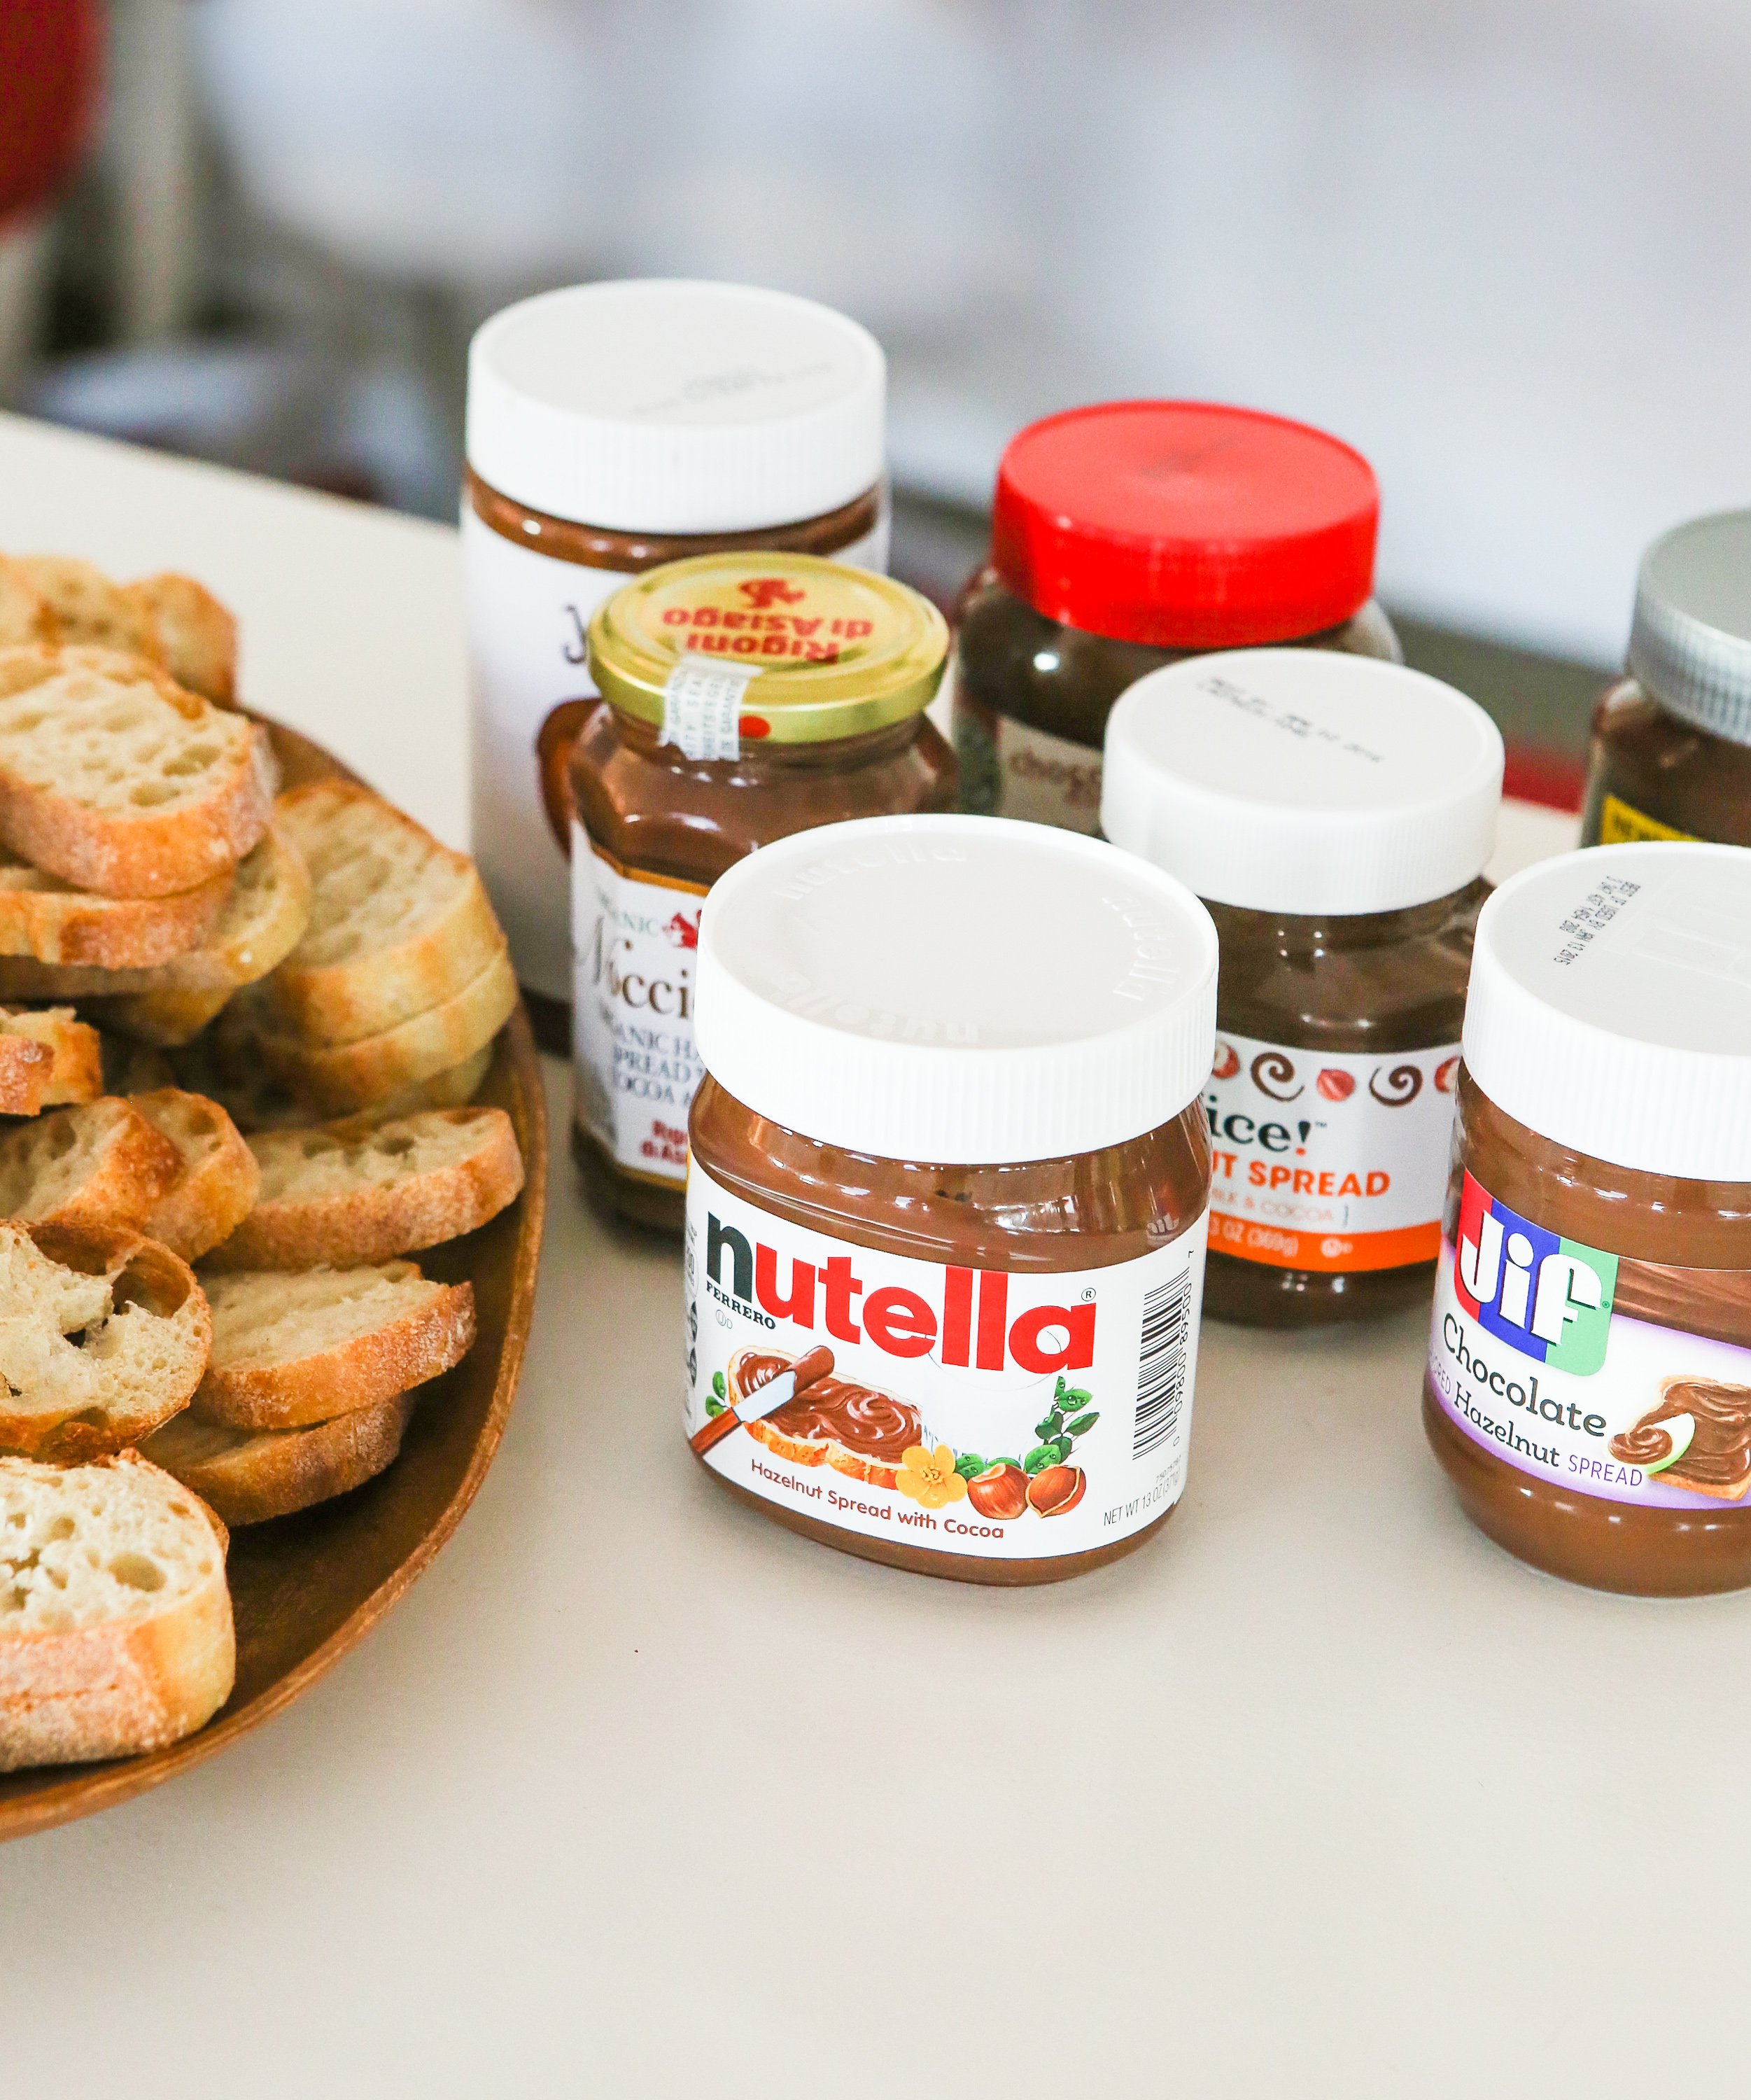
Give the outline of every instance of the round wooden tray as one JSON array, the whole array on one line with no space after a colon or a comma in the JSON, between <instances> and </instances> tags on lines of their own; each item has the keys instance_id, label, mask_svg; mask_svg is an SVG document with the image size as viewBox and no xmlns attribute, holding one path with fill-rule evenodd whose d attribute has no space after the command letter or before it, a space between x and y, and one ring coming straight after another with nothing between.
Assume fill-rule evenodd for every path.
<instances>
[{"instance_id":1,"label":"round wooden tray","mask_svg":"<svg viewBox=\"0 0 1751 2100\"><path fill-rule=\"evenodd\" d=\"M456 1368L423 1389L398 1459L381 1476L351 1493L300 1515L233 1531L227 1566L236 1625L238 1671L230 1701L203 1730L162 1752L87 1767L44 1767L0 1776L0 1842L112 1807L186 1770L259 1726L307 1689L366 1634L431 1562L475 1496L495 1454L512 1403L530 1325L544 1219L547 1138L540 1069L527 1015L521 1006L498 1038L492 1066L477 1099L509 1110L526 1162L526 1186L516 1202L479 1232L417 1257L428 1274L473 1282L479 1332L474 1348ZM276 724L268 723L287 783L347 772L318 746Z\"/></svg>"}]
</instances>

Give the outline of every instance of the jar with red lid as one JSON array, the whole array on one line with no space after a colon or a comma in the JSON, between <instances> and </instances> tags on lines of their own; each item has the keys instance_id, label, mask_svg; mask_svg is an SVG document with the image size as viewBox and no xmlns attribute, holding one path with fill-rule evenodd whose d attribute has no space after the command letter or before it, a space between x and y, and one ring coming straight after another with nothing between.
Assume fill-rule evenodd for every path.
<instances>
[{"instance_id":1,"label":"jar with red lid","mask_svg":"<svg viewBox=\"0 0 1751 2100\"><path fill-rule=\"evenodd\" d=\"M999 467L990 562L971 582L960 607L952 720L966 808L1095 834L1099 829L1103 738L1113 702L1137 679L1190 653L1287 643L1400 661L1400 646L1387 616L1371 596L1378 509L1378 483L1367 461L1342 441L1301 423L1235 407L1188 402L1131 400L1071 410L1028 426L1011 442Z\"/></svg>"}]
</instances>

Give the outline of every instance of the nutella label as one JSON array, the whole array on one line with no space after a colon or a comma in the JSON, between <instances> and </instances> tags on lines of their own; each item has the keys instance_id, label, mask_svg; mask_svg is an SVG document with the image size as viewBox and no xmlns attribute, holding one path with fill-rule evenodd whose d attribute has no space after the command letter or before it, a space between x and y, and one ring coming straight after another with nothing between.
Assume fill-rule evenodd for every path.
<instances>
[{"instance_id":1,"label":"nutella label","mask_svg":"<svg viewBox=\"0 0 1751 2100\"><path fill-rule=\"evenodd\" d=\"M1099 835L1102 759L1099 750L1040 731L983 706L957 688L954 700L953 737L963 775L963 806L970 812L1040 823L1089 836Z\"/></svg>"},{"instance_id":2,"label":"nutella label","mask_svg":"<svg viewBox=\"0 0 1751 2100\"><path fill-rule=\"evenodd\" d=\"M1601 805L1599 845L1652 841L1691 841L1696 835L1677 829L1644 813L1613 795L1606 794Z\"/></svg>"},{"instance_id":3,"label":"nutella label","mask_svg":"<svg viewBox=\"0 0 1751 2100\"><path fill-rule=\"evenodd\" d=\"M1184 1487L1205 1239L1203 1217L1169 1246L1120 1265L1045 1274L957 1267L880 1254L782 1220L726 1191L695 1161L689 1173L685 1251L688 1435L713 1471L761 1498L840 1529L936 1552L1023 1561L1096 1550L1146 1528L1174 1505Z\"/></svg>"},{"instance_id":4,"label":"nutella label","mask_svg":"<svg viewBox=\"0 0 1751 2100\"><path fill-rule=\"evenodd\" d=\"M1466 1172L1454 1238L1443 1246L1431 1336L1430 1383L1438 1405L1462 1432L1519 1470L1597 1498L1700 1511L1720 1502L1744 1504L1751 1489L1751 1273L1643 1265L1566 1238L1511 1210Z\"/></svg>"},{"instance_id":5,"label":"nutella label","mask_svg":"<svg viewBox=\"0 0 1751 2100\"><path fill-rule=\"evenodd\" d=\"M1204 1102L1212 1141L1211 1251L1280 1268L1331 1273L1383 1269L1433 1260L1440 1249L1440 1216L1449 1162L1459 1045L1361 1056L1290 1048L1223 1033Z\"/></svg>"},{"instance_id":6,"label":"nutella label","mask_svg":"<svg viewBox=\"0 0 1751 2100\"><path fill-rule=\"evenodd\" d=\"M642 1179L679 1188L686 1179L688 1110L703 1072L695 1050L692 1012L694 965L703 889L625 867L594 846L575 823L571 865L576 949L573 1018L578 1118L617 1167Z\"/></svg>"}]
</instances>

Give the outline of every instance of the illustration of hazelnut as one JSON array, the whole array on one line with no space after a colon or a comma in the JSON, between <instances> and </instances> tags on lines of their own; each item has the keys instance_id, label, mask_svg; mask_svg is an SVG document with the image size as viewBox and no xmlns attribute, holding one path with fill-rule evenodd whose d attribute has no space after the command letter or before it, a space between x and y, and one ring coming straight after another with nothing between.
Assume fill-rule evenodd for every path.
<instances>
[{"instance_id":1,"label":"illustration of hazelnut","mask_svg":"<svg viewBox=\"0 0 1751 2100\"><path fill-rule=\"evenodd\" d=\"M1219 1039L1212 1073L1213 1079L1220 1081L1233 1078L1240 1070L1240 1057L1232 1045Z\"/></svg>"},{"instance_id":2,"label":"illustration of hazelnut","mask_svg":"<svg viewBox=\"0 0 1751 2100\"><path fill-rule=\"evenodd\" d=\"M985 1517L1008 1522L1021 1515L1028 1507L1030 1487L1027 1476L1020 1467L1012 1465L995 1465L972 1479L968 1485L968 1499L974 1509Z\"/></svg>"},{"instance_id":3,"label":"illustration of hazelnut","mask_svg":"<svg viewBox=\"0 0 1751 2100\"><path fill-rule=\"evenodd\" d=\"M1454 1076L1460 1061L1458 1057L1445 1059L1437 1068L1434 1079L1434 1083L1438 1091L1444 1092L1453 1092L1455 1083Z\"/></svg>"},{"instance_id":4,"label":"illustration of hazelnut","mask_svg":"<svg viewBox=\"0 0 1751 2100\"><path fill-rule=\"evenodd\" d=\"M1344 1101L1355 1091L1356 1081L1352 1075L1335 1068L1326 1068L1319 1073L1316 1082L1318 1092L1325 1099L1335 1102Z\"/></svg>"},{"instance_id":5,"label":"illustration of hazelnut","mask_svg":"<svg viewBox=\"0 0 1751 2100\"><path fill-rule=\"evenodd\" d=\"M1052 1516L1068 1513L1081 1502L1086 1486L1086 1476L1081 1468L1060 1464L1047 1467L1034 1477L1027 1489L1027 1499L1041 1516Z\"/></svg>"}]
</instances>

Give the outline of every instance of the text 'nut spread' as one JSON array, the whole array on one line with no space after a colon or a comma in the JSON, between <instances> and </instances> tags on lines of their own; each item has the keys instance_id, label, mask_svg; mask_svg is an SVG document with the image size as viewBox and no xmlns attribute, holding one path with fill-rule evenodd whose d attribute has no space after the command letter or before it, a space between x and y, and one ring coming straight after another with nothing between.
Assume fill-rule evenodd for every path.
<instances>
[{"instance_id":1,"label":"text 'nut spread'","mask_svg":"<svg viewBox=\"0 0 1751 2100\"><path fill-rule=\"evenodd\" d=\"M1605 1588L1652 1595L1688 1594L1751 1584L1751 850L1717 845L1639 844L1569 854L1528 870L1489 899L1479 921L1423 1413L1429 1438L1472 1520L1507 1549L1548 1571Z\"/></svg>"},{"instance_id":2,"label":"text 'nut spread'","mask_svg":"<svg viewBox=\"0 0 1751 2100\"><path fill-rule=\"evenodd\" d=\"M1206 1311L1218 1317L1287 1326L1360 1317L1425 1297L1437 1253L1471 931L1486 892L1480 875L1493 847L1503 768L1502 739L1483 709L1451 687L1401 666L1292 649L1202 656L1150 674L1118 701L1108 728L1102 818L1109 838L1179 877L1209 905L1222 945L1215 1060L1205 1090L1214 1167Z\"/></svg>"},{"instance_id":3,"label":"text 'nut spread'","mask_svg":"<svg viewBox=\"0 0 1751 2100\"><path fill-rule=\"evenodd\" d=\"M1198 1094L1211 1065L1217 948L1208 914L1180 884L1103 843L1001 819L928 816L845 823L788 839L740 862L706 900L698 960L698 1043L708 1074L694 1103L685 1246L689 1440L713 1474L768 1515L829 1545L919 1571L1001 1584L1058 1580L1130 1551L1166 1520L1184 1487L1205 1239L1209 1156Z\"/></svg>"}]
</instances>

